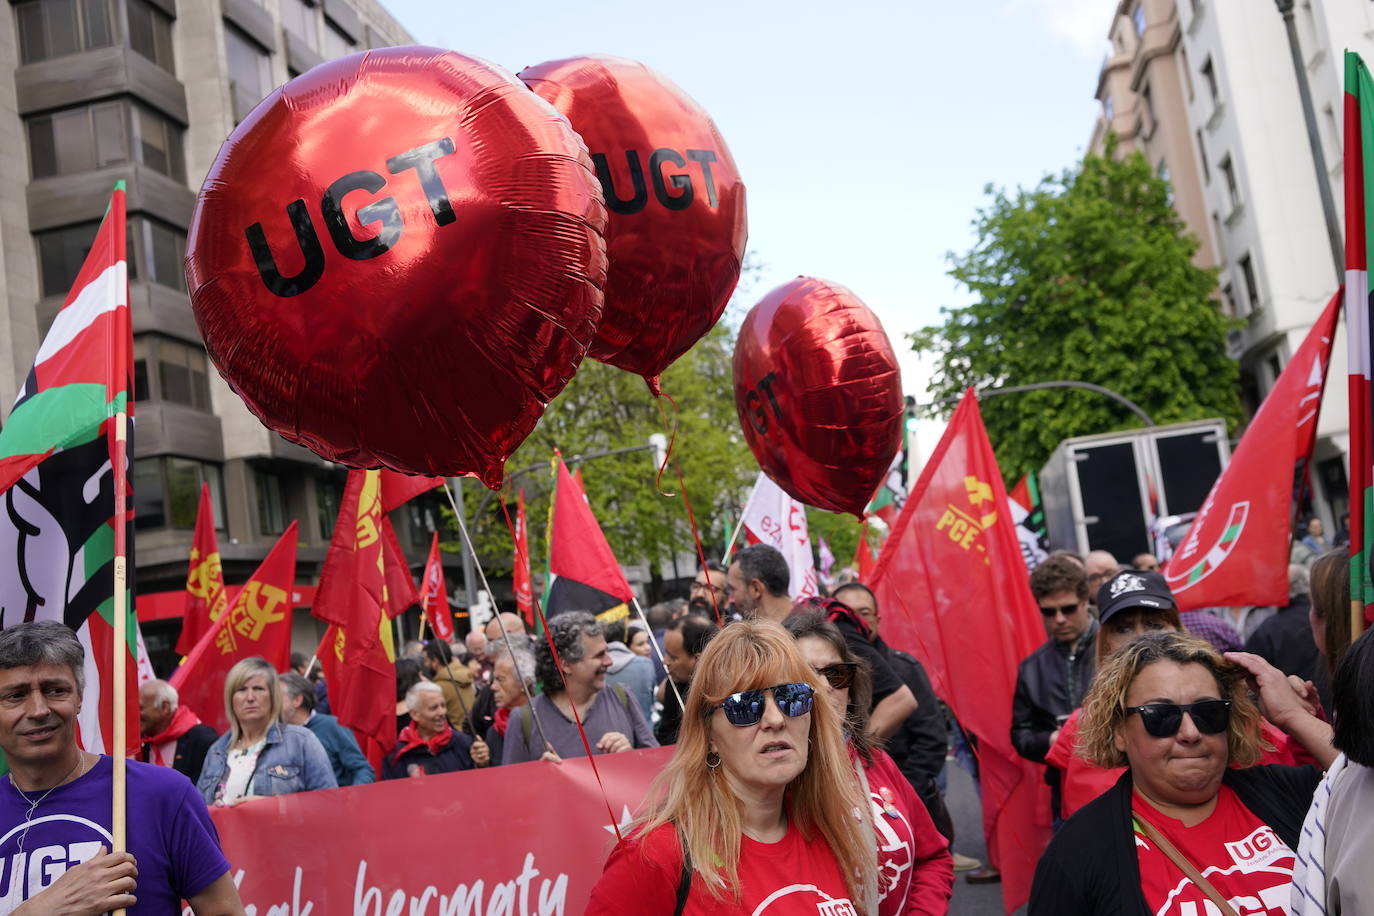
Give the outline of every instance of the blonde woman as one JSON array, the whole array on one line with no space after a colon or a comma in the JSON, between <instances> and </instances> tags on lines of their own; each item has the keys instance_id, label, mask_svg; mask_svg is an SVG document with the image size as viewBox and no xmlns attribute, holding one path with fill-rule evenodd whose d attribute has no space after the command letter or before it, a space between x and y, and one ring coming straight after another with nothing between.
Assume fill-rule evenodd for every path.
<instances>
[{"instance_id":1,"label":"blonde woman","mask_svg":"<svg viewBox=\"0 0 1374 916\"><path fill-rule=\"evenodd\" d=\"M229 806L258 797L282 795L338 786L325 749L312 732L301 726L283 724L280 720L280 694L275 670L264 658L257 657L241 660L230 669L225 681L225 705L231 728L210 747L196 788L209 805Z\"/></svg>"},{"instance_id":2,"label":"blonde woman","mask_svg":"<svg viewBox=\"0 0 1374 916\"><path fill-rule=\"evenodd\" d=\"M783 627L763 619L731 623L703 651L689 692L675 753L650 794L648 810L611 854L585 913L589 914L751 914L766 908L780 912L876 912L877 898L873 827L850 764L839 716L828 702L813 702L822 684Z\"/></svg>"},{"instance_id":3,"label":"blonde woman","mask_svg":"<svg viewBox=\"0 0 1374 916\"><path fill-rule=\"evenodd\" d=\"M1300 827L1321 774L1317 767L1253 766L1261 758L1260 711L1246 686L1252 683L1270 721L1301 740L1324 767L1335 757L1327 727L1305 710L1285 676L1255 657L1235 652L1224 658L1207 642L1174 632L1139 636L1104 662L1084 703L1077 752L1099 768L1127 767L1114 787L1072 816L1056 835L1037 865L1029 906L1029 916L1146 916L1151 913L1228 912L1286 912Z\"/></svg>"}]
</instances>

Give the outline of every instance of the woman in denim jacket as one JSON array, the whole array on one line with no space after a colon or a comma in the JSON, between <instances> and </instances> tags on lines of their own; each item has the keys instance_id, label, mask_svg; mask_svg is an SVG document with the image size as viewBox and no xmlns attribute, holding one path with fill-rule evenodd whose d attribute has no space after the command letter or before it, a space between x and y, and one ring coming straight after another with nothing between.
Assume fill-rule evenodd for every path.
<instances>
[{"instance_id":1,"label":"woman in denim jacket","mask_svg":"<svg viewBox=\"0 0 1374 916\"><path fill-rule=\"evenodd\" d=\"M230 670L225 683L225 702L231 728L209 748L197 787L207 804L217 806L235 805L247 799L337 787L337 782L323 746L309 729L280 722L280 700L275 669L264 659L257 657L241 660Z\"/></svg>"}]
</instances>

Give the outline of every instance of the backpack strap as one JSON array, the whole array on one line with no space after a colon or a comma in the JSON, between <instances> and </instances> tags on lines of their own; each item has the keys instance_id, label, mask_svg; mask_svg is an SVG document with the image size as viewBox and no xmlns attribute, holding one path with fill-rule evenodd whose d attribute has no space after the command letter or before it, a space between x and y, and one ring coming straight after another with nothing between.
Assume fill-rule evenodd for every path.
<instances>
[{"instance_id":1,"label":"backpack strap","mask_svg":"<svg viewBox=\"0 0 1374 916\"><path fill-rule=\"evenodd\" d=\"M632 714L630 710L630 703L631 699L625 687L620 684L613 684L612 687L619 699L626 712Z\"/></svg>"},{"instance_id":2,"label":"backpack strap","mask_svg":"<svg viewBox=\"0 0 1374 916\"><path fill-rule=\"evenodd\" d=\"M532 704L527 704L521 717L521 730L525 745L527 749L530 747L532 736ZM541 757L543 752L541 750Z\"/></svg>"}]
</instances>

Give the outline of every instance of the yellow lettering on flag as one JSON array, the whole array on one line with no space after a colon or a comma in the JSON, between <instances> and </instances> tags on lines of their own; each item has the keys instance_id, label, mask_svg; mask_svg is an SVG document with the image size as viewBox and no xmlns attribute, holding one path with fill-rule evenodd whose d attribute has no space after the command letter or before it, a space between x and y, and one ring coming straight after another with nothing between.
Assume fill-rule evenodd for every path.
<instances>
[{"instance_id":1,"label":"yellow lettering on flag","mask_svg":"<svg viewBox=\"0 0 1374 916\"><path fill-rule=\"evenodd\" d=\"M243 636L255 641L259 640L267 624L279 622L285 619L284 605L288 598L285 590L272 585L251 580L236 598L230 621L230 627Z\"/></svg>"},{"instance_id":2,"label":"yellow lettering on flag","mask_svg":"<svg viewBox=\"0 0 1374 916\"><path fill-rule=\"evenodd\" d=\"M224 613L227 603L227 596L222 584L222 567L220 554L216 551L201 558L198 548L192 546L190 568L187 581L187 590L193 596L205 601L209 611L210 621L216 621Z\"/></svg>"}]
</instances>

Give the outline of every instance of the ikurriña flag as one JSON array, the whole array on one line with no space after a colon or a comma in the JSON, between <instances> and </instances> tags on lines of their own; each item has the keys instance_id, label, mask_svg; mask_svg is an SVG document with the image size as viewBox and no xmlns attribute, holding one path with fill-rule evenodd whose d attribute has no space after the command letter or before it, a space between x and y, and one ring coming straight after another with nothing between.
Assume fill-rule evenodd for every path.
<instances>
[{"instance_id":1,"label":"ikurri\u00f1a flag","mask_svg":"<svg viewBox=\"0 0 1374 916\"><path fill-rule=\"evenodd\" d=\"M1349 374L1350 491L1351 598L1354 605L1363 607L1365 621L1374 620L1374 585L1370 565L1374 541L1374 414L1374 398L1371 394L1371 353L1374 349L1374 332L1368 282L1369 244L1374 235L1369 232L1366 193L1374 184L1374 80L1358 53L1345 51L1344 133L1345 245L1346 266L1345 293Z\"/></svg>"},{"instance_id":2,"label":"ikurri\u00f1a flag","mask_svg":"<svg viewBox=\"0 0 1374 916\"><path fill-rule=\"evenodd\" d=\"M75 630L86 651L86 688L79 725L82 747L96 752L115 753L109 745L113 730L114 580L116 526L123 525L129 580L126 606L126 684L136 685L137 626L134 612L132 498L123 518L116 518L116 474L130 476L132 453L132 338L129 314L125 244L126 220L124 184L119 182L72 288L42 342L0 436L0 627L31 620L59 620ZM114 431L119 414L129 416L129 443L116 445ZM125 713L128 722L137 723L138 690L129 688ZM129 751L137 750L138 728L129 727Z\"/></svg>"},{"instance_id":3,"label":"ikurri\u00f1a flag","mask_svg":"<svg viewBox=\"0 0 1374 916\"><path fill-rule=\"evenodd\" d=\"M447 642L452 641L454 634L453 620L447 597L440 553L438 531L433 536L431 548L423 574L419 592L419 603L435 637Z\"/></svg>"},{"instance_id":4,"label":"ikurri\u00f1a flag","mask_svg":"<svg viewBox=\"0 0 1374 916\"><path fill-rule=\"evenodd\" d=\"M189 655L199 640L223 614L227 606L227 596L223 580L221 556L218 550L213 509L208 483L203 482L192 543L186 587L186 602L181 633L175 649L183 658Z\"/></svg>"},{"instance_id":5,"label":"ikurri\u00f1a flag","mask_svg":"<svg viewBox=\"0 0 1374 916\"><path fill-rule=\"evenodd\" d=\"M589 610L605 622L627 617L633 593L578 483L573 479L561 457L555 457L555 492L550 506L548 584L544 599L544 610L548 617L570 610Z\"/></svg>"},{"instance_id":6,"label":"ikurri\u00f1a flag","mask_svg":"<svg viewBox=\"0 0 1374 916\"><path fill-rule=\"evenodd\" d=\"M1288 560L1298 491L1307 476L1342 297L1337 291L1260 406L1226 468L1221 473L1179 547L1162 570L1181 610L1234 605L1286 606L1289 602Z\"/></svg>"},{"instance_id":7,"label":"ikurri\u00f1a flag","mask_svg":"<svg viewBox=\"0 0 1374 916\"><path fill-rule=\"evenodd\" d=\"M882 614L884 640L916 656L927 668L937 693L950 705L964 729L979 738L984 833L992 862L1001 870L1004 907L1008 914L1027 901L1035 864L1049 837L1049 800L1042 767L1018 756L1010 741L1011 709L1019 662L1044 642L1044 632L1028 578L1002 478L971 389L965 394L885 541L870 583Z\"/></svg>"},{"instance_id":8,"label":"ikurri\u00f1a flag","mask_svg":"<svg viewBox=\"0 0 1374 916\"><path fill-rule=\"evenodd\" d=\"M169 681L178 691L180 703L190 708L205 723L222 733L229 728L224 696L224 681L231 667L242 659L260 656L281 672L289 667L293 609L292 594L295 578L297 542L297 522L293 520L250 579L237 592L232 603L206 630Z\"/></svg>"}]
</instances>

